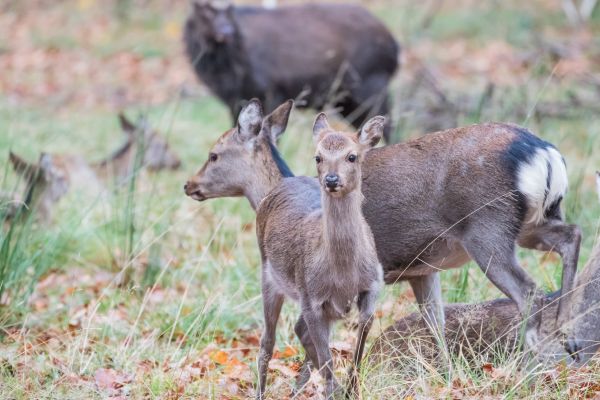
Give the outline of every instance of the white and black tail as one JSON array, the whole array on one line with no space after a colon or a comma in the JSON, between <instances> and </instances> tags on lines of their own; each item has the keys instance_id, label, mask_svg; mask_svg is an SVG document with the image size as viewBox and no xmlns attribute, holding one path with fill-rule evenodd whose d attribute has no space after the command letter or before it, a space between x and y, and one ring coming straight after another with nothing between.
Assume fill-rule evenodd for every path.
<instances>
[{"instance_id":1,"label":"white and black tail","mask_svg":"<svg viewBox=\"0 0 600 400\"><path fill-rule=\"evenodd\" d=\"M565 162L562 156L554 146L534 136L526 131L522 131L520 139L521 154L516 173L516 182L518 191L525 197L526 205L525 222L537 225L544 223L549 218L561 218L560 204L568 189L568 179Z\"/></svg>"}]
</instances>

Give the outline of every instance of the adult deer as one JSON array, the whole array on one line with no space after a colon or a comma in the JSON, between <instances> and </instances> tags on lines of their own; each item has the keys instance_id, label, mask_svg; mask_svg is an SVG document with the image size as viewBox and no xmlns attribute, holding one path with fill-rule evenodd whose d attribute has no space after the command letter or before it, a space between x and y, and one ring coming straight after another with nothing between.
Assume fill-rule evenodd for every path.
<instances>
[{"instance_id":1,"label":"adult deer","mask_svg":"<svg viewBox=\"0 0 600 400\"><path fill-rule=\"evenodd\" d=\"M565 321L565 304L573 287L581 237L580 229L563 221L560 205L567 188L567 176L564 161L556 148L523 128L510 124L488 123L434 133L411 141L370 150L366 155L362 167L364 203L363 213L373 233L379 259L384 269L384 279L387 284L408 280L430 326L439 330L443 329L444 320L439 271L460 267L472 258L496 286L516 303L521 315L527 318L527 342L532 346L536 341L536 329L540 322L539 311L543 299L534 282L518 263L515 252L516 246L558 252L563 260L562 294L558 308L559 321ZM209 153L209 159L195 176L189 179L185 187L186 194L199 201L218 197L246 195L255 210L265 196L291 174L274 146L284 127L280 125L268 135L261 134L258 126L254 135L241 135L239 120L238 126L224 133ZM263 130L269 130L269 120L263 120ZM253 100L246 107L259 107Z\"/></svg>"},{"instance_id":2,"label":"adult deer","mask_svg":"<svg viewBox=\"0 0 600 400\"><path fill-rule=\"evenodd\" d=\"M576 276L573 295L565 304L568 316L563 327L557 325L555 317L558 306L558 292L545 296L545 306L540 310L542 322L539 329L540 348L536 351L542 360L554 360L567 358L570 352L576 364L584 364L595 354L600 346L600 331L599 327L600 315L600 242L598 237L592 253L583 270ZM486 354L493 354L497 351L512 353L518 352L522 342L520 336L521 319L517 305L509 299L498 299L476 304L453 304L445 307L446 325L444 335L450 350L456 355L473 356L478 358ZM373 344L371 351L377 361L401 362L402 357L420 356L427 362L434 360L438 353L435 338L431 335L426 322L420 314L414 313L399 320L385 331ZM560 331L569 332L565 347L561 344ZM596 172L596 189L600 199L600 172Z\"/></svg>"}]
</instances>

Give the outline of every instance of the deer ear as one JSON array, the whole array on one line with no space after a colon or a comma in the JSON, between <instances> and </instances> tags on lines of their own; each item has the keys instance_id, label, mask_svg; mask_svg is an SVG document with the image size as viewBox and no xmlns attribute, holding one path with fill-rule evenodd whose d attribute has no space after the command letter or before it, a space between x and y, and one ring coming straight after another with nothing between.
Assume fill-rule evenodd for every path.
<instances>
[{"instance_id":1,"label":"deer ear","mask_svg":"<svg viewBox=\"0 0 600 400\"><path fill-rule=\"evenodd\" d=\"M596 189L598 196L600 202L600 171L596 171Z\"/></svg>"},{"instance_id":2,"label":"deer ear","mask_svg":"<svg viewBox=\"0 0 600 400\"><path fill-rule=\"evenodd\" d=\"M262 128L261 132L267 136L271 143L277 144L279 137L285 132L288 122L290 114L294 104L293 100L287 100L266 117L262 120Z\"/></svg>"},{"instance_id":3,"label":"deer ear","mask_svg":"<svg viewBox=\"0 0 600 400\"><path fill-rule=\"evenodd\" d=\"M129 135L131 135L135 133L137 129L136 125L134 124L121 112L118 115L119 120L122 130Z\"/></svg>"},{"instance_id":4,"label":"deer ear","mask_svg":"<svg viewBox=\"0 0 600 400\"><path fill-rule=\"evenodd\" d=\"M330 124L329 126L328 120L325 114L326 113L320 113L316 118L313 127L313 140L316 144L317 143L321 140L321 134L325 131L330 129Z\"/></svg>"},{"instance_id":5,"label":"deer ear","mask_svg":"<svg viewBox=\"0 0 600 400\"><path fill-rule=\"evenodd\" d=\"M369 147L374 147L380 140L382 138L386 120L386 118L382 116L375 116L367 121L361 129L358 134L358 141L361 145Z\"/></svg>"},{"instance_id":6,"label":"deer ear","mask_svg":"<svg viewBox=\"0 0 600 400\"><path fill-rule=\"evenodd\" d=\"M38 170L38 166L30 163L25 160L11 151L10 150L9 155L10 161L13 166L14 170L20 175L30 175L34 173Z\"/></svg>"},{"instance_id":7,"label":"deer ear","mask_svg":"<svg viewBox=\"0 0 600 400\"><path fill-rule=\"evenodd\" d=\"M262 107L260 101L256 99L251 99L247 105L242 108L238 117L237 131L240 138L245 141L255 138L259 133L261 128L263 116Z\"/></svg>"}]
</instances>

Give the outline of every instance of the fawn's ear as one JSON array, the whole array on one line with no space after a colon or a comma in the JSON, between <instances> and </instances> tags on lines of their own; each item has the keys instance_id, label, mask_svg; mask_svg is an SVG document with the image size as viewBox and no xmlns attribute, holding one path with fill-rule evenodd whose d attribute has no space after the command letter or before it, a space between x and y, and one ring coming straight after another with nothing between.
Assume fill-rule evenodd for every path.
<instances>
[{"instance_id":1,"label":"fawn's ear","mask_svg":"<svg viewBox=\"0 0 600 400\"><path fill-rule=\"evenodd\" d=\"M262 107L260 101L256 99L251 99L242 109L238 117L237 130L238 137L242 139L242 141L248 141L254 139L259 133L261 128L263 116Z\"/></svg>"},{"instance_id":2,"label":"fawn's ear","mask_svg":"<svg viewBox=\"0 0 600 400\"><path fill-rule=\"evenodd\" d=\"M133 135L137 130L136 124L132 123L122 112L118 114L120 125L123 131L128 135Z\"/></svg>"},{"instance_id":3,"label":"fawn's ear","mask_svg":"<svg viewBox=\"0 0 600 400\"><path fill-rule=\"evenodd\" d=\"M596 171L596 189L598 196L600 202L600 171Z\"/></svg>"},{"instance_id":4,"label":"fawn's ear","mask_svg":"<svg viewBox=\"0 0 600 400\"><path fill-rule=\"evenodd\" d=\"M360 130L358 134L358 141L361 145L369 147L374 147L379 142L383 135L386 118L382 116L375 116L367 121Z\"/></svg>"},{"instance_id":5,"label":"fawn's ear","mask_svg":"<svg viewBox=\"0 0 600 400\"><path fill-rule=\"evenodd\" d=\"M323 133L331 129L326 115L325 113L320 113L316 118L313 127L313 140L316 145L321 139Z\"/></svg>"},{"instance_id":6,"label":"fawn's ear","mask_svg":"<svg viewBox=\"0 0 600 400\"><path fill-rule=\"evenodd\" d=\"M294 104L293 100L288 100L279 106L271 113L263 119L261 132L268 137L271 143L277 144L279 137L285 132L288 122L290 114Z\"/></svg>"},{"instance_id":7,"label":"fawn's ear","mask_svg":"<svg viewBox=\"0 0 600 400\"><path fill-rule=\"evenodd\" d=\"M10 161L15 171L20 175L31 175L37 172L39 168L38 165L32 164L28 162L21 157L10 151L9 156Z\"/></svg>"}]
</instances>

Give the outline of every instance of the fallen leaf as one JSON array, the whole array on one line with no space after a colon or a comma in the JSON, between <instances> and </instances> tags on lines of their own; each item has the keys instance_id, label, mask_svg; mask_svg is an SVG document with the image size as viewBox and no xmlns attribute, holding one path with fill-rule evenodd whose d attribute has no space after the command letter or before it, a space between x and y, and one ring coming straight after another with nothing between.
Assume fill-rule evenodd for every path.
<instances>
[{"instance_id":1,"label":"fallen leaf","mask_svg":"<svg viewBox=\"0 0 600 400\"><path fill-rule=\"evenodd\" d=\"M226 364L229 358L227 353L221 350L217 350L209 354L210 359L216 363L222 365Z\"/></svg>"},{"instance_id":2,"label":"fallen leaf","mask_svg":"<svg viewBox=\"0 0 600 400\"><path fill-rule=\"evenodd\" d=\"M273 358L278 359L285 358L289 358L297 355L298 354L298 350L294 347L287 345L283 351L275 351Z\"/></svg>"},{"instance_id":3,"label":"fallen leaf","mask_svg":"<svg viewBox=\"0 0 600 400\"><path fill-rule=\"evenodd\" d=\"M124 373L118 372L112 369L101 368L96 371L94 378L97 386L101 389L120 389L126 384L132 382L132 377L129 375Z\"/></svg>"}]
</instances>

